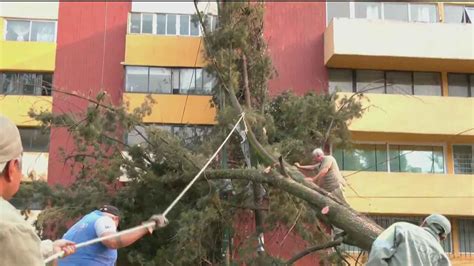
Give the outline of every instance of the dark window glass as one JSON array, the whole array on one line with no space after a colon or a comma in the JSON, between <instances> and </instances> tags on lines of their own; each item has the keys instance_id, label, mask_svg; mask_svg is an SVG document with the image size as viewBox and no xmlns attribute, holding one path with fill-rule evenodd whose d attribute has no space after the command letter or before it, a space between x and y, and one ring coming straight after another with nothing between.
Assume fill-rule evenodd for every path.
<instances>
[{"instance_id":1,"label":"dark window glass","mask_svg":"<svg viewBox=\"0 0 474 266\"><path fill-rule=\"evenodd\" d=\"M386 72L386 76L387 94L406 94L410 95L413 94L412 91L412 73L410 72Z\"/></svg>"},{"instance_id":2,"label":"dark window glass","mask_svg":"<svg viewBox=\"0 0 474 266\"><path fill-rule=\"evenodd\" d=\"M157 14L157 34L162 34L162 35L166 34L166 14Z\"/></svg>"},{"instance_id":3,"label":"dark window glass","mask_svg":"<svg viewBox=\"0 0 474 266\"><path fill-rule=\"evenodd\" d=\"M24 152L48 152L49 146L49 142L50 136L49 131L45 131L45 132L40 129L34 128L19 128L21 138Z\"/></svg>"},{"instance_id":4,"label":"dark window glass","mask_svg":"<svg viewBox=\"0 0 474 266\"><path fill-rule=\"evenodd\" d=\"M469 82L468 80L469 76L464 74L449 74L448 77L448 95L450 96L463 97L469 97Z\"/></svg>"},{"instance_id":5,"label":"dark window glass","mask_svg":"<svg viewBox=\"0 0 474 266\"><path fill-rule=\"evenodd\" d=\"M336 91L347 92L351 92L353 91L352 70L330 69L328 70L329 80L329 91L332 92Z\"/></svg>"},{"instance_id":6,"label":"dark window glass","mask_svg":"<svg viewBox=\"0 0 474 266\"><path fill-rule=\"evenodd\" d=\"M438 73L418 72L414 72L414 94L417 95L424 95L441 96L441 87L440 74Z\"/></svg>"},{"instance_id":7,"label":"dark window glass","mask_svg":"<svg viewBox=\"0 0 474 266\"><path fill-rule=\"evenodd\" d=\"M190 17L189 15L180 15L180 35L189 35Z\"/></svg>"},{"instance_id":8,"label":"dark window glass","mask_svg":"<svg viewBox=\"0 0 474 266\"><path fill-rule=\"evenodd\" d=\"M131 17L130 19L131 23L130 28L130 33L141 33L141 14L139 13L131 13Z\"/></svg>"},{"instance_id":9,"label":"dark window glass","mask_svg":"<svg viewBox=\"0 0 474 266\"><path fill-rule=\"evenodd\" d=\"M177 20L176 19L176 15L172 14L167 14L167 34L170 35L175 35L176 33L176 24Z\"/></svg>"},{"instance_id":10,"label":"dark window glass","mask_svg":"<svg viewBox=\"0 0 474 266\"><path fill-rule=\"evenodd\" d=\"M384 72L382 71L366 70L357 70L356 73L357 87L357 91L359 92L374 93L384 93L385 89L384 88Z\"/></svg>"},{"instance_id":11,"label":"dark window glass","mask_svg":"<svg viewBox=\"0 0 474 266\"><path fill-rule=\"evenodd\" d=\"M195 36L199 36L199 32L200 28L199 21L196 19L191 19L191 23L190 27L191 27L190 35Z\"/></svg>"},{"instance_id":12,"label":"dark window glass","mask_svg":"<svg viewBox=\"0 0 474 266\"><path fill-rule=\"evenodd\" d=\"M474 253L474 219L470 218L472 219L459 219L458 222L459 242L459 246L460 252L465 253Z\"/></svg>"},{"instance_id":13,"label":"dark window glass","mask_svg":"<svg viewBox=\"0 0 474 266\"><path fill-rule=\"evenodd\" d=\"M153 31L153 14L142 14L142 33L152 33Z\"/></svg>"},{"instance_id":14,"label":"dark window glass","mask_svg":"<svg viewBox=\"0 0 474 266\"><path fill-rule=\"evenodd\" d=\"M474 163L473 150L473 145L453 145L454 170L455 174L473 174Z\"/></svg>"},{"instance_id":15,"label":"dark window glass","mask_svg":"<svg viewBox=\"0 0 474 266\"><path fill-rule=\"evenodd\" d=\"M51 95L52 81L52 74L48 73L1 73L1 81L0 94L25 95Z\"/></svg>"}]
</instances>

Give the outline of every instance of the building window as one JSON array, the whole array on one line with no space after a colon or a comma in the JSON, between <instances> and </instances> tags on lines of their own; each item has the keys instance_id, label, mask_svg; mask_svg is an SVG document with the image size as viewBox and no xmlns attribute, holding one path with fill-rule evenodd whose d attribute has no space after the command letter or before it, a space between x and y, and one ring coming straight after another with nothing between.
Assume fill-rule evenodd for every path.
<instances>
[{"instance_id":1,"label":"building window","mask_svg":"<svg viewBox=\"0 0 474 266\"><path fill-rule=\"evenodd\" d=\"M404 21L408 22L409 20L409 12L408 3L390 2L385 2L387 3L383 3L384 9L384 19L387 20L391 20Z\"/></svg>"},{"instance_id":2,"label":"building window","mask_svg":"<svg viewBox=\"0 0 474 266\"><path fill-rule=\"evenodd\" d=\"M6 29L5 40L12 41L20 41L25 42L29 41L36 42L55 42L56 26L56 21L45 21L6 19Z\"/></svg>"},{"instance_id":3,"label":"building window","mask_svg":"<svg viewBox=\"0 0 474 266\"><path fill-rule=\"evenodd\" d=\"M149 68L147 67L133 67L127 66L126 69L126 91L131 92L148 92L148 72Z\"/></svg>"},{"instance_id":4,"label":"building window","mask_svg":"<svg viewBox=\"0 0 474 266\"><path fill-rule=\"evenodd\" d=\"M343 70L329 69L328 73L329 77L329 91L351 92L353 91L352 70Z\"/></svg>"},{"instance_id":5,"label":"building window","mask_svg":"<svg viewBox=\"0 0 474 266\"><path fill-rule=\"evenodd\" d=\"M474 219L458 219L459 244L461 254L462 253L474 253Z\"/></svg>"},{"instance_id":6,"label":"building window","mask_svg":"<svg viewBox=\"0 0 474 266\"><path fill-rule=\"evenodd\" d=\"M474 166L474 164L473 149L474 145L453 145L453 150L454 170L455 174L474 174L473 170Z\"/></svg>"},{"instance_id":7,"label":"building window","mask_svg":"<svg viewBox=\"0 0 474 266\"><path fill-rule=\"evenodd\" d=\"M388 71L386 73L386 93L389 94L404 94L409 95L413 94L413 88L412 84L413 84L412 76L413 76L411 72Z\"/></svg>"},{"instance_id":8,"label":"building window","mask_svg":"<svg viewBox=\"0 0 474 266\"><path fill-rule=\"evenodd\" d=\"M363 70L329 69L329 92L339 91L344 92L352 92L354 91L366 93L406 94L409 95L430 95L441 96L441 82L439 73L423 72L391 71Z\"/></svg>"},{"instance_id":9,"label":"building window","mask_svg":"<svg viewBox=\"0 0 474 266\"><path fill-rule=\"evenodd\" d=\"M358 170L371 171L387 171L387 145L383 144L359 144L350 149L342 149L334 148L333 154L341 170L345 170L354 171Z\"/></svg>"},{"instance_id":10,"label":"building window","mask_svg":"<svg viewBox=\"0 0 474 266\"><path fill-rule=\"evenodd\" d=\"M36 128L19 128L21 138L24 152L48 152L49 147L50 135L49 130L44 131L44 130Z\"/></svg>"},{"instance_id":11,"label":"building window","mask_svg":"<svg viewBox=\"0 0 474 266\"><path fill-rule=\"evenodd\" d=\"M410 21L415 22L421 22L434 23L438 21L437 14L437 10L435 5L431 4L417 4L411 3L410 6Z\"/></svg>"},{"instance_id":12,"label":"building window","mask_svg":"<svg viewBox=\"0 0 474 266\"><path fill-rule=\"evenodd\" d=\"M401 172L426 173L444 173L444 158L443 147L439 146L398 145L386 144L357 144L351 149L344 149L334 148L333 154L341 170L354 171L362 170L363 171L378 171Z\"/></svg>"},{"instance_id":13,"label":"building window","mask_svg":"<svg viewBox=\"0 0 474 266\"><path fill-rule=\"evenodd\" d=\"M0 94L9 95L35 95L50 96L52 88L52 73L23 73L5 72L0 74Z\"/></svg>"},{"instance_id":14,"label":"building window","mask_svg":"<svg viewBox=\"0 0 474 266\"><path fill-rule=\"evenodd\" d=\"M126 92L158 93L189 94L211 94L215 79L207 72L200 68L162 68L126 66Z\"/></svg>"},{"instance_id":15,"label":"building window","mask_svg":"<svg viewBox=\"0 0 474 266\"><path fill-rule=\"evenodd\" d=\"M356 87L358 92L377 93L383 93L385 92L384 83L384 73L383 71L371 70L356 70Z\"/></svg>"},{"instance_id":16,"label":"building window","mask_svg":"<svg viewBox=\"0 0 474 266\"><path fill-rule=\"evenodd\" d=\"M194 19L192 15L186 14L164 14L142 13L130 13L129 33L146 34L171 35L190 36L202 36L202 31L198 21ZM206 15L206 22L210 31L214 31L217 24L217 17L212 15Z\"/></svg>"},{"instance_id":17,"label":"building window","mask_svg":"<svg viewBox=\"0 0 474 266\"><path fill-rule=\"evenodd\" d=\"M440 73L419 72L413 72L414 95L442 96L441 87Z\"/></svg>"},{"instance_id":18,"label":"building window","mask_svg":"<svg viewBox=\"0 0 474 266\"><path fill-rule=\"evenodd\" d=\"M350 18L373 19L391 20L415 22L425 22L434 23L438 21L438 16L436 4L399 3L397 2L370 2L348 1L344 2L330 1L326 1L327 9L327 24L329 24L333 18Z\"/></svg>"},{"instance_id":19,"label":"building window","mask_svg":"<svg viewBox=\"0 0 474 266\"><path fill-rule=\"evenodd\" d=\"M381 17L381 3L377 2L356 2L355 5L355 18L378 19L382 18Z\"/></svg>"},{"instance_id":20,"label":"building window","mask_svg":"<svg viewBox=\"0 0 474 266\"><path fill-rule=\"evenodd\" d=\"M424 173L444 173L444 164L443 147L439 146L428 146L406 145L389 145L390 172L401 172Z\"/></svg>"},{"instance_id":21,"label":"building window","mask_svg":"<svg viewBox=\"0 0 474 266\"><path fill-rule=\"evenodd\" d=\"M448 94L449 96L460 97L473 97L474 91L474 75L464 74L450 74L452 73L448 74Z\"/></svg>"},{"instance_id":22,"label":"building window","mask_svg":"<svg viewBox=\"0 0 474 266\"><path fill-rule=\"evenodd\" d=\"M447 23L471 23L474 18L474 6L453 5L445 4L444 7L444 22Z\"/></svg>"}]
</instances>

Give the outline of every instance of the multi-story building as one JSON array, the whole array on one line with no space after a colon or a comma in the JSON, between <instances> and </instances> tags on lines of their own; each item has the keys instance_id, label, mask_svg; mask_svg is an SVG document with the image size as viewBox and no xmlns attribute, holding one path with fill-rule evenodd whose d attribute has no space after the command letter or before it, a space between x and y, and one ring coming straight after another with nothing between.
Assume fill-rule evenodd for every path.
<instances>
[{"instance_id":1,"label":"multi-story building","mask_svg":"<svg viewBox=\"0 0 474 266\"><path fill-rule=\"evenodd\" d=\"M269 84L272 95L291 89L300 94L310 91L336 91L343 96L364 91L366 110L363 117L350 124L355 149L330 148L350 184L346 192L350 204L357 210L372 216L385 227L398 219L419 222L422 217L435 212L445 214L452 220L453 232L443 244L455 264L472 263L474 248L474 182L473 167L474 131L474 51L474 6L469 3L326 2L306 2L302 3L268 2L265 6L265 36L268 42L269 51L278 74ZM92 96L102 89L108 92L116 104L127 100L132 108L139 105L150 92L157 102L145 123L162 126L180 135L192 138L214 124L215 111L209 104L213 80L204 70L202 30L190 18L195 12L193 3L109 2L52 2L48 3L0 3L0 112L13 119L20 129L25 149L24 160L24 176L47 179L50 184L72 182L69 166L60 159L60 149L72 150L71 142L65 129L54 129L44 134L27 115L29 108L51 110L55 113L83 110L88 103L61 93L53 88ZM199 9L210 16L210 29L215 28L217 8L215 3L199 3ZM130 143L141 140L131 133L127 138ZM291 255L288 248L279 254Z\"/></svg>"},{"instance_id":2,"label":"multi-story building","mask_svg":"<svg viewBox=\"0 0 474 266\"><path fill-rule=\"evenodd\" d=\"M266 33L272 57L280 76L270 82L271 89L275 92L290 88L300 93L311 90L324 90L335 91L342 96L363 92L366 98L364 105L367 109L362 117L349 125L355 144L354 149L343 149L333 146L332 151L350 184L346 191L349 203L357 210L368 214L385 227L396 221L405 220L419 223L424 216L433 213L442 213L449 217L453 227L452 234L443 244L455 264L471 264L474 250L474 177L473 173L474 125L474 27L471 23L474 18L474 6L470 3L441 3L351 2L338 2L293 4L289 3L267 3Z\"/></svg>"}]
</instances>

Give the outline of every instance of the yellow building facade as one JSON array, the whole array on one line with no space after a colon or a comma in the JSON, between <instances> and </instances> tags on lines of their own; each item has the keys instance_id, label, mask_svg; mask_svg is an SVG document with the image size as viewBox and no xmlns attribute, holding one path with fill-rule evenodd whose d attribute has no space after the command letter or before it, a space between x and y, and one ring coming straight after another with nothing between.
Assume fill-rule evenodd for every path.
<instances>
[{"instance_id":1,"label":"yellow building facade","mask_svg":"<svg viewBox=\"0 0 474 266\"><path fill-rule=\"evenodd\" d=\"M56 33L59 3L0 3L0 113L8 117L19 127L24 147L23 166L24 181L35 180L47 180L48 168L48 160L49 132L42 132L38 127L38 123L28 116L29 109L51 111L52 107L51 89L55 67L56 41Z\"/></svg>"},{"instance_id":2,"label":"yellow building facade","mask_svg":"<svg viewBox=\"0 0 474 266\"><path fill-rule=\"evenodd\" d=\"M349 183L346 193L350 203L356 210L368 214L381 224L387 226L396 221L404 220L418 222L424 217L432 213L441 213L450 218L453 228L451 237L442 244L456 265L469 265L473 263L474 243L474 177L473 173L474 131L474 29L470 21L474 18L474 6L469 3L405 3L372 2L367 3L327 3L327 27L324 33L324 61L329 73L329 91L336 91L341 97L359 93L364 93L363 105L366 109L362 117L352 122L349 127L355 144L353 149L340 149L332 146L332 151Z\"/></svg>"}]
</instances>

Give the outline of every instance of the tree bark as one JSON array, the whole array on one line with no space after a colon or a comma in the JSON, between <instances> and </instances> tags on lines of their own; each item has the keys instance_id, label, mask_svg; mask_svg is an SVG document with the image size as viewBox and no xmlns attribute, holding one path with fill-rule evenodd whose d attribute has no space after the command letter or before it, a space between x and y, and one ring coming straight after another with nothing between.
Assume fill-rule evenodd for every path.
<instances>
[{"instance_id":1,"label":"tree bark","mask_svg":"<svg viewBox=\"0 0 474 266\"><path fill-rule=\"evenodd\" d=\"M265 175L261 172L257 170L241 169L234 169L232 170L210 170L206 172L206 177L210 179L240 179L269 184L299 198L304 200L314 207L318 214L318 217L326 223L331 224L345 231L347 234L344 239L344 243L357 246L365 250L370 250L372 243L375 239L383 230L380 226L370 219L356 212L356 211L337 202L332 198L327 196L309 187L314 184L303 181L305 183L298 183L291 179L283 177L278 171L272 171L270 175ZM327 206L329 207L329 212L325 215L321 215L321 209Z\"/></svg>"}]
</instances>

